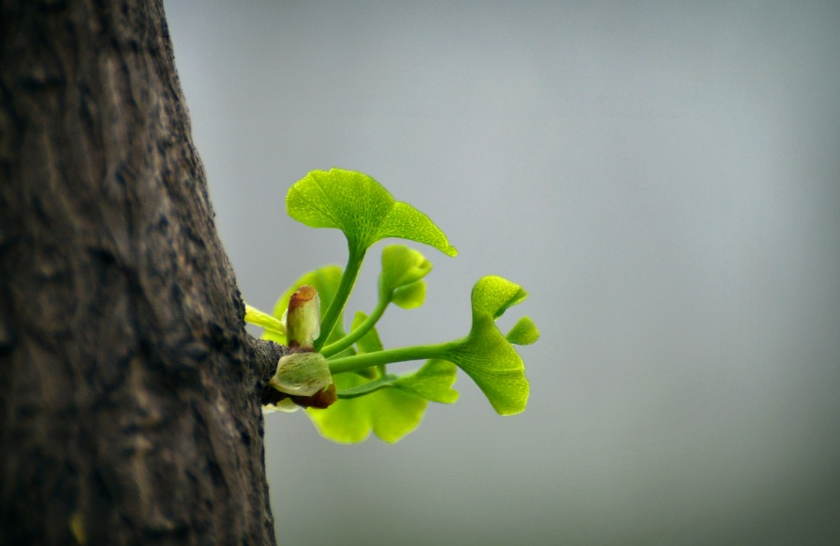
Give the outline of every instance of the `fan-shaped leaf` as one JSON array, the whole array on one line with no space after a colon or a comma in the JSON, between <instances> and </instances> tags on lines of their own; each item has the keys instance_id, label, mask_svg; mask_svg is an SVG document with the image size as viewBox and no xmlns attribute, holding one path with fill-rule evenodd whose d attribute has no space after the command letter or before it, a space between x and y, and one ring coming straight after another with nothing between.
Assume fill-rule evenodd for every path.
<instances>
[{"instance_id":1,"label":"fan-shaped leaf","mask_svg":"<svg viewBox=\"0 0 840 546\"><path fill-rule=\"evenodd\" d=\"M455 256L458 252L449 243L444 233L424 214L406 203L396 201L376 180L362 173L334 168L329 171L312 171L290 188L286 198L286 209L290 217L310 227L328 227L343 230L351 249L362 251L382 239L389 237L398 237L430 245L451 256Z\"/></svg>"},{"instance_id":2,"label":"fan-shaped leaf","mask_svg":"<svg viewBox=\"0 0 840 546\"><path fill-rule=\"evenodd\" d=\"M387 295L397 289L411 284L425 277L432 270L432 264L418 251L403 245L387 245L382 252L382 269L379 279L380 293Z\"/></svg>"},{"instance_id":3,"label":"fan-shaped leaf","mask_svg":"<svg viewBox=\"0 0 840 546\"><path fill-rule=\"evenodd\" d=\"M404 309L411 309L419 307L424 303L426 294L426 282L421 280L399 288L394 291L391 302Z\"/></svg>"},{"instance_id":4,"label":"fan-shaped leaf","mask_svg":"<svg viewBox=\"0 0 840 546\"><path fill-rule=\"evenodd\" d=\"M452 403L458 399L458 393L450 387L455 382L457 369L453 364L440 360L430 360L418 371L397 377L392 375L371 381L355 373L338 374L333 378L336 384L339 400L325 410L308 410L310 418L323 436L341 443L355 443L365 440L372 430L380 439L390 443L396 442L419 425L429 401Z\"/></svg>"},{"instance_id":5,"label":"fan-shaped leaf","mask_svg":"<svg viewBox=\"0 0 840 546\"><path fill-rule=\"evenodd\" d=\"M494 320L508 308L524 300L527 294L520 286L500 277L488 276L479 280L474 287L472 294L473 324L470 333L464 342L451 349L445 357L462 369L473 379L486 396L497 413L504 415L519 413L525 409L529 393L529 384L524 373L524 363L510 343L496 326Z\"/></svg>"},{"instance_id":6,"label":"fan-shaped leaf","mask_svg":"<svg viewBox=\"0 0 840 546\"><path fill-rule=\"evenodd\" d=\"M511 329L506 336L506 339L513 344L522 345L529 345L534 343L540 338L540 332L531 318L524 315Z\"/></svg>"},{"instance_id":7,"label":"fan-shaped leaf","mask_svg":"<svg viewBox=\"0 0 840 546\"><path fill-rule=\"evenodd\" d=\"M393 387L409 392L428 400L441 403L454 403L459 398L459 393L451 388L457 378L457 367L450 362L432 359L428 361L420 370L397 378L393 383Z\"/></svg>"},{"instance_id":8,"label":"fan-shaped leaf","mask_svg":"<svg viewBox=\"0 0 840 546\"><path fill-rule=\"evenodd\" d=\"M308 409L307 413L321 434L328 439L341 443L357 443L366 439L372 431L385 442L394 443L416 428L420 423L428 401L405 391L393 388L385 388L360 397L349 399L340 399L328 408L321 410ZM367 383L367 379L355 373L347 373L333 376L338 392L359 387Z\"/></svg>"},{"instance_id":9,"label":"fan-shaped leaf","mask_svg":"<svg viewBox=\"0 0 840 546\"><path fill-rule=\"evenodd\" d=\"M500 317L508 308L521 302L528 297L527 292L520 286L506 279L496 276L485 276L477 282L473 289L471 298L474 318L476 314L489 315L494 319Z\"/></svg>"},{"instance_id":10,"label":"fan-shaped leaf","mask_svg":"<svg viewBox=\"0 0 840 546\"><path fill-rule=\"evenodd\" d=\"M389 245L384 248L382 254L382 271L379 278L379 296L382 301L391 302L405 309L418 308L425 301L426 284L421 280L431 271L432 265L421 253L404 245Z\"/></svg>"}]
</instances>

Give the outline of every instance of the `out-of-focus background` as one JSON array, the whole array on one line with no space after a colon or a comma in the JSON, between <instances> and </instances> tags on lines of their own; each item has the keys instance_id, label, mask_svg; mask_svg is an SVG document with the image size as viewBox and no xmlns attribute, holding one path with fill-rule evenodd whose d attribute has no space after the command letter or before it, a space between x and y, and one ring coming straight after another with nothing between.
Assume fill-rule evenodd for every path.
<instances>
[{"instance_id":1,"label":"out-of-focus background","mask_svg":"<svg viewBox=\"0 0 840 546\"><path fill-rule=\"evenodd\" d=\"M455 259L415 244L435 265L425 306L410 312L391 307L379 329L386 346L442 341L463 335L469 327L469 291L478 277L495 273L523 285L532 297L502 318L505 327L526 313L542 328L541 342L521 350L532 387L529 409L521 415L499 418L467 377L459 378L460 400L453 406L432 405L419 429L394 446L372 438L357 446L336 445L320 438L304 413L267 415L266 456L279 540L282 544L403 545L577 545L840 544L840 2L443 2L165 1L178 67L193 121L193 134L208 175L218 226L246 301L266 311L300 273L347 258L341 232L305 228L284 215L287 188L312 169L347 168L372 174L396 196L429 214L461 252ZM372 250L349 310L370 309L374 302L380 246Z\"/></svg>"}]
</instances>

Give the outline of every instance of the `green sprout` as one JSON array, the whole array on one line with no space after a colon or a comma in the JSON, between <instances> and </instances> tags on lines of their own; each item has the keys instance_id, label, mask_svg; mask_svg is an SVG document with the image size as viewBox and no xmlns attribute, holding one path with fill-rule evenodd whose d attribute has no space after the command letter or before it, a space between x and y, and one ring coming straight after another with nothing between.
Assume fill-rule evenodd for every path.
<instances>
[{"instance_id":1,"label":"green sprout","mask_svg":"<svg viewBox=\"0 0 840 546\"><path fill-rule=\"evenodd\" d=\"M458 253L443 233L426 215L406 203L395 200L375 179L358 172L333 169L311 172L291 187L286 198L287 214L310 227L329 227L341 229L348 242L348 260L344 269L332 264L304 274L279 298L271 316L246 305L246 321L264 329L263 338L290 346L292 354L281 359L270 383L272 407L285 410L301 405L324 437L342 443L357 443L367 438L371 431L385 442L396 442L418 426L429 402L454 403L459 394L452 389L459 367L475 382L499 415L512 415L524 411L530 392L523 361L512 345L526 345L536 342L540 333L531 319L523 316L505 336L495 322L506 310L527 298L527 292L517 284L497 276L482 277L474 286L471 297L472 325L466 336L445 343L385 349L375 327L391 303L406 310L422 306L426 295L425 277L433 266L419 251L397 244L383 247L378 290L378 303L370 313L356 312L348 334L343 328L343 314L368 248L384 238L396 237L429 245L452 257ZM395 375L387 366L404 361L427 361L418 371Z\"/></svg>"}]
</instances>

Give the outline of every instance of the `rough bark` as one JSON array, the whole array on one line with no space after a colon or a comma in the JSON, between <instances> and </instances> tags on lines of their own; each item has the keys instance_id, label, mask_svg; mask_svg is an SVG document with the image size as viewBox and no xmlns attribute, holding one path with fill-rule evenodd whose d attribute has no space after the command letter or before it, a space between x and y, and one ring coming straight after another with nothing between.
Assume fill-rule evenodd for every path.
<instances>
[{"instance_id":1,"label":"rough bark","mask_svg":"<svg viewBox=\"0 0 840 546\"><path fill-rule=\"evenodd\" d=\"M244 309L231 268L216 233L202 165L192 143L188 115L178 80L161 0L70 0L64 1L0 0L0 327L0 544L274 544L274 533L265 474L260 394L284 348L250 338L243 329Z\"/></svg>"}]
</instances>

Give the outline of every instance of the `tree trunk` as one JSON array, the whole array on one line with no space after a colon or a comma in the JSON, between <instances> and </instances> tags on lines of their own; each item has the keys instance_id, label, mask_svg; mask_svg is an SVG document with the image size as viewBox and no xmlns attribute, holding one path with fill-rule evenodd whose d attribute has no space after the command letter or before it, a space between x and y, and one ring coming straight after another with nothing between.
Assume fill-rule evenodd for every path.
<instances>
[{"instance_id":1,"label":"tree trunk","mask_svg":"<svg viewBox=\"0 0 840 546\"><path fill-rule=\"evenodd\" d=\"M248 337L243 328L244 309L229 262L217 237L203 169L191 140L190 123L175 68L161 0L0 0L0 367L0 544L196 544L274 544L274 533L264 466L263 424L260 408L261 393L284 348Z\"/></svg>"}]
</instances>

